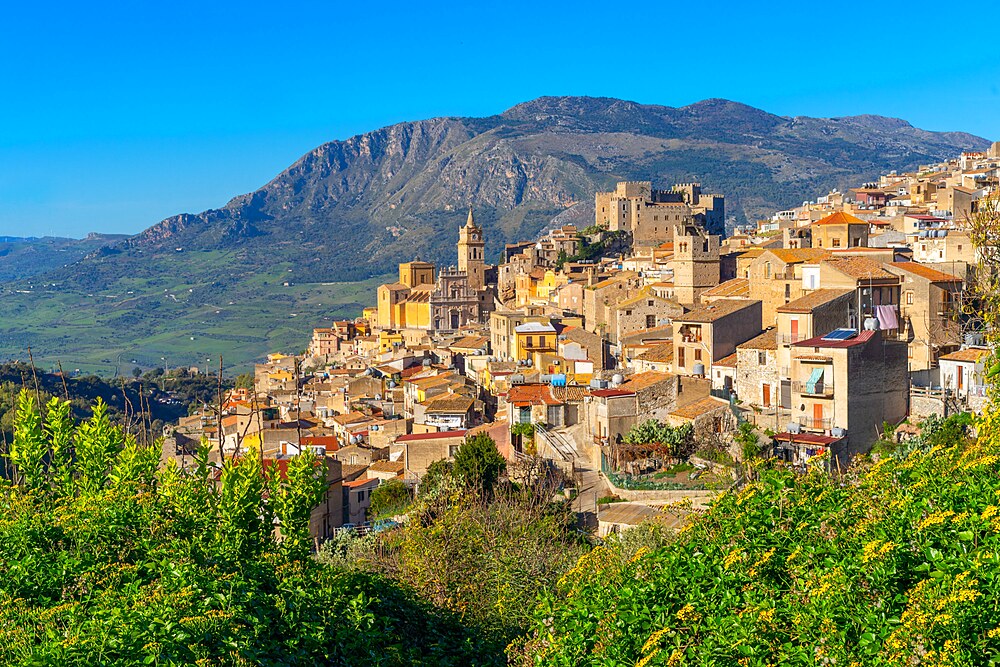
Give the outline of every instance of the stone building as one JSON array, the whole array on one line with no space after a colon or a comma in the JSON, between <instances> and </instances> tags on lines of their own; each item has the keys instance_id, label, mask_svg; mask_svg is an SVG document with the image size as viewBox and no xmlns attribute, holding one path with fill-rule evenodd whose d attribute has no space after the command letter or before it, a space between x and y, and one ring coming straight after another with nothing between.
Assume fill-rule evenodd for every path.
<instances>
[{"instance_id":1,"label":"stone building","mask_svg":"<svg viewBox=\"0 0 1000 667\"><path fill-rule=\"evenodd\" d=\"M790 369L792 430L820 434L844 439L831 451L838 465L845 468L853 456L869 451L883 422L897 423L906 416L909 388L905 342L884 338L881 331L867 329L837 340L828 334L801 341L793 345Z\"/></svg>"},{"instance_id":2,"label":"stone building","mask_svg":"<svg viewBox=\"0 0 1000 667\"><path fill-rule=\"evenodd\" d=\"M691 305L698 303L701 293L720 284L720 263L719 236L709 234L697 225L675 225L674 232L673 281L675 298L682 304Z\"/></svg>"},{"instance_id":3,"label":"stone building","mask_svg":"<svg viewBox=\"0 0 1000 667\"><path fill-rule=\"evenodd\" d=\"M677 184L670 190L653 190L651 182L646 181L618 182L615 190L611 192L598 192L595 196L595 224L613 231L627 231L633 235L633 242L636 247L655 247L666 241L672 240L675 224L699 224L713 234L723 234L725 227L725 210L723 195L702 193L699 183Z\"/></svg>"},{"instance_id":4,"label":"stone building","mask_svg":"<svg viewBox=\"0 0 1000 667\"><path fill-rule=\"evenodd\" d=\"M674 361L674 372L680 375L691 375L711 377L712 363L735 352L738 345L761 333L761 304L760 300L721 299L709 305L703 306L674 319L673 327Z\"/></svg>"},{"instance_id":5,"label":"stone building","mask_svg":"<svg viewBox=\"0 0 1000 667\"><path fill-rule=\"evenodd\" d=\"M611 332L611 342L616 345L622 340L625 334L641 330L653 328L670 323L674 317L683 315L685 308L675 301L657 296L651 292L649 288L645 288L637 295L618 303L615 309L615 326Z\"/></svg>"},{"instance_id":6,"label":"stone building","mask_svg":"<svg viewBox=\"0 0 1000 667\"><path fill-rule=\"evenodd\" d=\"M737 356L735 390L739 398L743 403L762 408L772 408L780 402L780 377L777 357L778 347L776 330L772 328L752 339L737 346L736 354Z\"/></svg>"},{"instance_id":7,"label":"stone building","mask_svg":"<svg viewBox=\"0 0 1000 667\"><path fill-rule=\"evenodd\" d=\"M936 368L939 356L959 349L962 342L961 329L958 318L963 284L961 278L915 262L895 262L885 265L889 271L900 275L902 281L900 306L901 324L901 334L909 345L909 367L911 371Z\"/></svg>"}]
</instances>

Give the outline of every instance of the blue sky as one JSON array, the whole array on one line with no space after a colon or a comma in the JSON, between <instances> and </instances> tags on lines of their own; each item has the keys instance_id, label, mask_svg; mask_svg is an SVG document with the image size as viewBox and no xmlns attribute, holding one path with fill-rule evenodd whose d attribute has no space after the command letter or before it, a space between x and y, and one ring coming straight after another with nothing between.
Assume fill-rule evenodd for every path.
<instances>
[{"instance_id":1,"label":"blue sky","mask_svg":"<svg viewBox=\"0 0 1000 667\"><path fill-rule=\"evenodd\" d=\"M870 113L901 117L925 129L965 131L1000 139L1000 52L976 42L977 27L996 25L1000 10L982 2L975 11L954 10L940 3L911 3L897 16L870 3L693 3L634 3L628 12L618 3L259 2L180 2L165 3L5 3L0 38L0 235L82 235L90 231L134 233L169 215L220 206L231 197L257 188L314 146L396 122L445 115L489 115L540 95L595 95L677 107L714 96L733 99L782 115L834 116ZM917 16L927 23L906 25ZM962 17L974 22L961 29Z\"/></svg>"}]
</instances>

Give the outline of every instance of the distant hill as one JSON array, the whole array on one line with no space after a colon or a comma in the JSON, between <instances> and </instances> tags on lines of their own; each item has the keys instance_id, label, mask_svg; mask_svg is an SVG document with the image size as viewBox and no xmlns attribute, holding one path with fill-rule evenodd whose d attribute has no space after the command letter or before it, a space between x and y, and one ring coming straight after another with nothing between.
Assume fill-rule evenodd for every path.
<instances>
[{"instance_id":1,"label":"distant hill","mask_svg":"<svg viewBox=\"0 0 1000 667\"><path fill-rule=\"evenodd\" d=\"M102 247L127 239L128 235L111 235L93 233L82 239L76 239L56 237L22 237L0 236L0 282L12 281L27 278L74 263Z\"/></svg>"},{"instance_id":2,"label":"distant hill","mask_svg":"<svg viewBox=\"0 0 1000 667\"><path fill-rule=\"evenodd\" d=\"M457 231L470 204L485 227L490 257L496 257L504 243L533 237L560 213L591 220L593 193L623 179L641 179L664 185L693 180L727 196L727 213L738 221L752 220L838 187L847 188L893 169L909 169L990 145L987 140L969 134L924 132L901 120L868 115L828 119L782 117L726 100L708 100L678 109L606 98L544 97L487 118L440 118L399 124L315 148L258 191L236 197L219 210L173 216L128 239L101 245L74 262L19 275L0 258L0 274L21 279L0 293L0 353L15 354L29 342L42 353L79 363L112 366L112 351L153 363L170 354L172 363L196 363L219 351L241 364L274 346L305 345L310 327L322 317L355 313L375 297L366 290L322 283L354 282L389 273L396 262L415 257L452 264Z\"/></svg>"}]
</instances>

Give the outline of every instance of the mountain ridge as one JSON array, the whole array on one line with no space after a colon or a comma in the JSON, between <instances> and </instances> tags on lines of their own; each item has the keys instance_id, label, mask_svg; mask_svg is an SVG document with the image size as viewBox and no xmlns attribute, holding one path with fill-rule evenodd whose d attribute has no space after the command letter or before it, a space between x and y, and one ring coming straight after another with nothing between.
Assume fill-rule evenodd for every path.
<instances>
[{"instance_id":1,"label":"mountain ridge","mask_svg":"<svg viewBox=\"0 0 1000 667\"><path fill-rule=\"evenodd\" d=\"M374 296L348 286L392 273L397 263L417 256L442 265L454 264L457 232L471 204L486 234L488 258L497 259L505 243L533 238L554 219L593 220L593 192L613 187L617 180L648 180L663 188L677 182L700 181L706 191L725 193L727 213L735 222L751 221L831 190L854 186L891 170L904 170L989 146L989 141L966 133L936 133L919 129L902 120L870 115L825 119L780 116L737 102L713 98L677 108L608 98L552 96L526 101L489 117L443 117L398 123L315 147L258 189L234 197L217 209L171 216L126 239L109 243L91 242L86 255L19 276L4 273L4 258L0 256L0 276L7 276L0 300L0 355L15 356L28 345L68 361L80 353L109 367L110 350L154 361L171 354L189 363L204 362L204 355L225 352L241 364L271 349L304 344L313 321L356 315Z\"/></svg>"}]
</instances>

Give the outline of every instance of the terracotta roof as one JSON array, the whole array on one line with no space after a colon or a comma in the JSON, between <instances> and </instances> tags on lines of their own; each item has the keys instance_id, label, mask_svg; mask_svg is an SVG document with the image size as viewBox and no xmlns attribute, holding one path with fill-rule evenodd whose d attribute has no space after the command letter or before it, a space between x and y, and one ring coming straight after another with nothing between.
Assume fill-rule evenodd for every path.
<instances>
[{"instance_id":1,"label":"terracotta roof","mask_svg":"<svg viewBox=\"0 0 1000 667\"><path fill-rule=\"evenodd\" d=\"M400 461L378 460L373 462L369 467L368 470L374 472L402 473L404 469L404 463Z\"/></svg>"},{"instance_id":2,"label":"terracotta roof","mask_svg":"<svg viewBox=\"0 0 1000 667\"><path fill-rule=\"evenodd\" d=\"M362 422L367 420L370 418L362 412L355 411L342 415L338 415L333 418L334 422L341 425L345 425Z\"/></svg>"},{"instance_id":3,"label":"terracotta roof","mask_svg":"<svg viewBox=\"0 0 1000 667\"><path fill-rule=\"evenodd\" d=\"M712 297L749 298L750 294L749 283L749 279L745 278L735 278L724 282L701 293L701 298Z\"/></svg>"},{"instance_id":4,"label":"terracotta roof","mask_svg":"<svg viewBox=\"0 0 1000 667\"><path fill-rule=\"evenodd\" d=\"M889 266L893 268L919 276L931 282L961 282L960 278L919 263L910 261L911 262L892 262Z\"/></svg>"},{"instance_id":5,"label":"terracotta roof","mask_svg":"<svg viewBox=\"0 0 1000 667\"><path fill-rule=\"evenodd\" d=\"M867 223L859 218L842 211L838 211L817 221L812 224L819 225L834 225L857 224L867 225Z\"/></svg>"},{"instance_id":6,"label":"terracotta roof","mask_svg":"<svg viewBox=\"0 0 1000 667\"><path fill-rule=\"evenodd\" d=\"M869 330L862 330L856 337L845 340L837 340L835 341L823 340L822 335L793 344L793 347L830 348L847 348L866 343L878 332Z\"/></svg>"},{"instance_id":7,"label":"terracotta roof","mask_svg":"<svg viewBox=\"0 0 1000 667\"><path fill-rule=\"evenodd\" d=\"M713 368L718 366L725 367L730 367L735 368L737 364L737 356L735 352L719 360L712 363Z\"/></svg>"},{"instance_id":8,"label":"terracotta roof","mask_svg":"<svg viewBox=\"0 0 1000 667\"><path fill-rule=\"evenodd\" d=\"M673 326L668 324L641 330L626 333L623 337L624 342L631 343L648 340L661 340L663 341L672 340Z\"/></svg>"},{"instance_id":9,"label":"terracotta roof","mask_svg":"<svg viewBox=\"0 0 1000 667\"><path fill-rule=\"evenodd\" d=\"M673 351L673 343L668 341L659 343L651 346L645 351L638 355L635 359L648 362L672 362L674 356Z\"/></svg>"},{"instance_id":10,"label":"terracotta roof","mask_svg":"<svg viewBox=\"0 0 1000 667\"><path fill-rule=\"evenodd\" d=\"M846 295L853 294L855 290L819 289L792 301L776 309L778 313L810 313L816 308L820 306L831 302Z\"/></svg>"},{"instance_id":11,"label":"terracotta roof","mask_svg":"<svg viewBox=\"0 0 1000 667\"><path fill-rule=\"evenodd\" d=\"M488 342L487 338L483 336L464 336L464 337L452 343L449 347L451 348L480 349L486 346Z\"/></svg>"},{"instance_id":12,"label":"terracotta roof","mask_svg":"<svg viewBox=\"0 0 1000 667\"><path fill-rule=\"evenodd\" d=\"M709 396L677 409L670 413L671 415L687 419L694 419L700 416L721 408L727 408L729 405L728 401Z\"/></svg>"},{"instance_id":13,"label":"terracotta roof","mask_svg":"<svg viewBox=\"0 0 1000 667\"><path fill-rule=\"evenodd\" d=\"M507 393L507 401L517 407L524 407L530 405L561 405L563 402L555 398L552 393L550 385L544 384L525 384L521 385L515 385L510 388Z\"/></svg>"},{"instance_id":14,"label":"terracotta roof","mask_svg":"<svg viewBox=\"0 0 1000 667\"><path fill-rule=\"evenodd\" d=\"M786 264L811 263L830 257L830 253L827 249L821 248L800 248L796 249L776 248L769 251L772 254L780 261Z\"/></svg>"},{"instance_id":15,"label":"terracotta roof","mask_svg":"<svg viewBox=\"0 0 1000 667\"><path fill-rule=\"evenodd\" d=\"M898 276L885 269L880 262L864 257L844 257L835 259L823 260L826 265L850 277L861 280L881 280L898 278Z\"/></svg>"},{"instance_id":16,"label":"terracotta roof","mask_svg":"<svg viewBox=\"0 0 1000 667\"><path fill-rule=\"evenodd\" d=\"M652 371L635 375L630 378L619 386L619 389L627 391L638 391L663 382L669 382L674 380L676 376L668 373L656 372Z\"/></svg>"},{"instance_id":17,"label":"terracotta roof","mask_svg":"<svg viewBox=\"0 0 1000 667\"><path fill-rule=\"evenodd\" d=\"M777 350L777 341L776 330L772 328L765 331L754 338L737 346L737 349L768 350Z\"/></svg>"},{"instance_id":18,"label":"terracotta roof","mask_svg":"<svg viewBox=\"0 0 1000 667\"><path fill-rule=\"evenodd\" d=\"M399 436L395 442L408 442L438 439L443 439L464 438L467 430L456 430L454 431L447 431L427 433L416 433Z\"/></svg>"},{"instance_id":19,"label":"terracotta roof","mask_svg":"<svg viewBox=\"0 0 1000 667\"><path fill-rule=\"evenodd\" d=\"M335 436L303 436L302 443L305 446L324 446L328 453L336 452L340 448L339 439Z\"/></svg>"},{"instance_id":20,"label":"terracotta roof","mask_svg":"<svg viewBox=\"0 0 1000 667\"><path fill-rule=\"evenodd\" d=\"M636 304L644 300L652 300L679 305L675 302L664 298L652 293L649 287L646 287L638 294L628 299L619 302L614 308L619 309Z\"/></svg>"},{"instance_id":21,"label":"terracotta roof","mask_svg":"<svg viewBox=\"0 0 1000 667\"><path fill-rule=\"evenodd\" d=\"M635 396L635 391L630 391L618 389L600 389L598 390L592 390L591 395L596 397L607 398L629 396Z\"/></svg>"},{"instance_id":22,"label":"terracotta roof","mask_svg":"<svg viewBox=\"0 0 1000 667\"><path fill-rule=\"evenodd\" d=\"M428 413L465 413L472 409L475 402L474 398L460 394L443 394L425 401L424 404Z\"/></svg>"},{"instance_id":23,"label":"terracotta roof","mask_svg":"<svg viewBox=\"0 0 1000 667\"><path fill-rule=\"evenodd\" d=\"M963 362L976 362L989 354L988 350L972 348L968 348L946 354L939 357L939 360L943 360Z\"/></svg>"},{"instance_id":24,"label":"terracotta roof","mask_svg":"<svg viewBox=\"0 0 1000 667\"><path fill-rule=\"evenodd\" d=\"M359 477L359 478L349 481L343 482L343 486L349 488L357 488L366 486L373 483L377 485L381 481L376 478L371 478L373 479Z\"/></svg>"},{"instance_id":25,"label":"terracotta roof","mask_svg":"<svg viewBox=\"0 0 1000 667\"><path fill-rule=\"evenodd\" d=\"M562 387L557 387L553 386L551 390L554 397L563 402L582 402L590 393L589 387L573 385Z\"/></svg>"},{"instance_id":26,"label":"terracotta roof","mask_svg":"<svg viewBox=\"0 0 1000 667\"><path fill-rule=\"evenodd\" d=\"M731 299L719 299L708 305L703 306L681 316L675 318L675 323L710 323L761 302L757 300Z\"/></svg>"}]
</instances>

